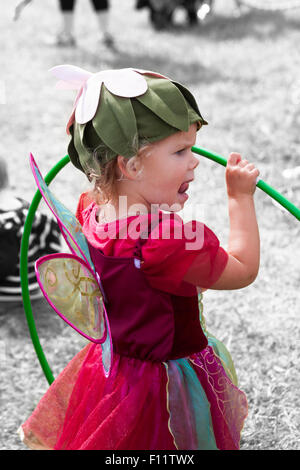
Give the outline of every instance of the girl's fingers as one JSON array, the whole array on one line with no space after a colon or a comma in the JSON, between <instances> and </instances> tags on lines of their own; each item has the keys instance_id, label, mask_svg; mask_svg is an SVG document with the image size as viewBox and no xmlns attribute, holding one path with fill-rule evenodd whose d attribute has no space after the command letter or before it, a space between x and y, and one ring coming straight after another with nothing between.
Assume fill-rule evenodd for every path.
<instances>
[{"instance_id":1,"label":"girl's fingers","mask_svg":"<svg viewBox=\"0 0 300 470\"><path fill-rule=\"evenodd\" d=\"M234 166L238 164L241 160L241 155L237 153L231 153L229 156L227 163L228 166Z\"/></svg>"},{"instance_id":2,"label":"girl's fingers","mask_svg":"<svg viewBox=\"0 0 300 470\"><path fill-rule=\"evenodd\" d=\"M260 174L259 170L258 169L254 167L251 171L252 174L256 176L259 176Z\"/></svg>"},{"instance_id":3,"label":"girl's fingers","mask_svg":"<svg viewBox=\"0 0 300 470\"><path fill-rule=\"evenodd\" d=\"M230 167L236 166L240 168L246 168L251 174L257 178L259 178L258 177L260 173L253 163L249 163L247 159L242 159L241 155L238 153L231 153L228 158L227 165Z\"/></svg>"},{"instance_id":4,"label":"girl's fingers","mask_svg":"<svg viewBox=\"0 0 300 470\"><path fill-rule=\"evenodd\" d=\"M246 160L241 160L238 165L240 168L244 168L249 171L252 171L256 169L255 165L252 163L250 163Z\"/></svg>"},{"instance_id":5,"label":"girl's fingers","mask_svg":"<svg viewBox=\"0 0 300 470\"><path fill-rule=\"evenodd\" d=\"M255 181L256 186L257 184L260 179L260 173L258 169L254 167L254 168L249 172L251 176L251 178L252 176Z\"/></svg>"}]
</instances>

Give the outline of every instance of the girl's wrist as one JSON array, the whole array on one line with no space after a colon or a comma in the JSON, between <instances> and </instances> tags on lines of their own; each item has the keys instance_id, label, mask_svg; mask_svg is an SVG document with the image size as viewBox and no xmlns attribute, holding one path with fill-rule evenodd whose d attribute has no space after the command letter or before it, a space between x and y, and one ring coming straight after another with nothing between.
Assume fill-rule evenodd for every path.
<instances>
[{"instance_id":1,"label":"girl's wrist","mask_svg":"<svg viewBox=\"0 0 300 470\"><path fill-rule=\"evenodd\" d=\"M254 194L250 193L241 193L233 194L228 192L227 194L228 196L228 200L237 201L237 202L248 201L253 201L253 198Z\"/></svg>"}]
</instances>

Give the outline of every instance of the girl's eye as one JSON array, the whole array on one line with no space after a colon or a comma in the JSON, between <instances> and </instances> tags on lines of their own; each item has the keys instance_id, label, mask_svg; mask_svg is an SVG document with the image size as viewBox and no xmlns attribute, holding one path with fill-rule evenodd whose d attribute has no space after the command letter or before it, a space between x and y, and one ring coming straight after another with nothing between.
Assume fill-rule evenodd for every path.
<instances>
[{"instance_id":1,"label":"girl's eye","mask_svg":"<svg viewBox=\"0 0 300 470\"><path fill-rule=\"evenodd\" d=\"M182 150L176 151L177 156L178 155L180 155L184 153L186 149L180 149Z\"/></svg>"}]
</instances>

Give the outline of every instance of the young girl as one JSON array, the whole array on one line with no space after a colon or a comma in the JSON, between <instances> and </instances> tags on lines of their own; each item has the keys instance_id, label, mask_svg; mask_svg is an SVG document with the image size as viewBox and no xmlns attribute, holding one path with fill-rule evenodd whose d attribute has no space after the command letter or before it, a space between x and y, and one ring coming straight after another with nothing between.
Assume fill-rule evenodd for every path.
<instances>
[{"instance_id":1,"label":"young girl","mask_svg":"<svg viewBox=\"0 0 300 470\"><path fill-rule=\"evenodd\" d=\"M247 401L243 392L238 389L235 371L230 355L223 344L206 331L202 313L202 291L206 289L237 289L249 285L257 275L259 263L259 237L253 200L258 170L238 154L230 154L226 171L230 225L229 245L227 252L220 246L217 236L205 225L196 219L184 224L177 212L185 206L189 184L194 180L199 160L191 151L197 132L206 122L201 115L193 95L182 85L156 73L131 69L114 70L92 74L71 66L61 66L54 69L56 75L79 90L68 126L71 137L68 151L73 164L95 181L94 192L80 196L77 214L88 242L91 258L102 280L111 332L114 356L110 375L106 378L101 367L101 346L90 342L68 365L50 387L36 409L22 427L23 440L30 448L82 450L93 449L151 450L238 449L244 421L247 415Z\"/></svg>"}]
</instances>

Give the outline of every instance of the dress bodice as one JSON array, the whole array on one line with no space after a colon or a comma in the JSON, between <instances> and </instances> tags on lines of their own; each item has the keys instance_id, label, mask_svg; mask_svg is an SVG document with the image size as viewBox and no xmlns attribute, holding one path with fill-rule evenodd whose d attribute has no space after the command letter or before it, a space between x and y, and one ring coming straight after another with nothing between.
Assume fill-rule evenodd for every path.
<instances>
[{"instance_id":1,"label":"dress bodice","mask_svg":"<svg viewBox=\"0 0 300 470\"><path fill-rule=\"evenodd\" d=\"M175 295L153 288L149 283L141 268L142 258L142 246L148 239L140 236L136 244L134 253L132 257L120 257L106 256L98 249L89 244L91 258L99 275L105 296L105 304L109 320L114 351L122 355L153 361L162 361L184 357L204 349L207 345L207 340L200 325L197 290L195 286L195 295L189 296Z\"/></svg>"}]
</instances>

